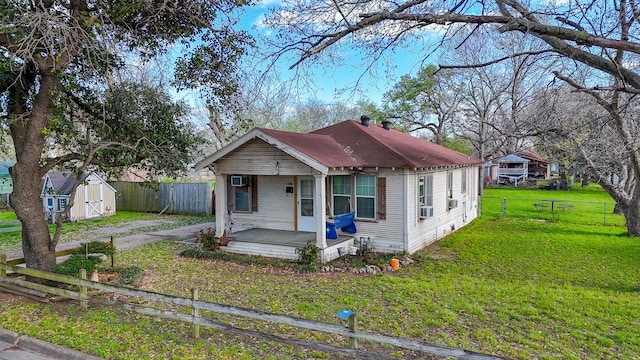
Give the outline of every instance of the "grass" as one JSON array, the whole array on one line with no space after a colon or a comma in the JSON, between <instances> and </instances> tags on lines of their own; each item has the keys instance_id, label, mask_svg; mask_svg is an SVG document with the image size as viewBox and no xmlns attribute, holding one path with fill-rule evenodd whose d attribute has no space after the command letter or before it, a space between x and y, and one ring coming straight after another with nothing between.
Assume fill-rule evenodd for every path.
<instances>
[{"instance_id":1,"label":"grass","mask_svg":"<svg viewBox=\"0 0 640 360\"><path fill-rule=\"evenodd\" d=\"M292 270L275 266L178 257L185 245L169 241L159 242L119 254L119 265L144 268L142 287L148 290L188 297L192 287L197 287L203 300L341 324L334 314L345 308L358 311L359 329L410 338L518 359L640 359L640 239L626 237L625 227L577 224L569 218L552 222L524 217L497 218L483 217L442 240L437 245L414 255L415 264L394 273L372 276L332 273L301 274ZM290 359L327 358L325 354L205 329L200 340L189 338L190 328L184 324L96 307L82 313L76 303L56 306L21 302L2 302L0 306L0 320L5 328L72 347L107 358L128 359L172 358L177 359ZM345 340L327 334L291 328L274 324L217 316L215 320L301 339L343 344ZM395 356L412 358L419 355L406 351L377 348ZM547 191L525 195L543 196ZM566 192L552 192L557 196Z\"/></svg>"},{"instance_id":2,"label":"grass","mask_svg":"<svg viewBox=\"0 0 640 360\"><path fill-rule=\"evenodd\" d=\"M486 189L482 201L482 213L483 217L501 218L503 214L502 202L505 201L506 210L505 214L507 218L534 219L549 221L558 221L576 224L593 225L604 225L625 226L624 216L613 213L615 203L611 197L598 186L593 184L583 187L575 183L571 191L555 191L532 189L519 189L508 187L490 188ZM547 206L543 209L536 208L533 204L543 204ZM571 209L561 209L565 205L570 205ZM551 211L552 202L555 210Z\"/></svg>"},{"instance_id":3,"label":"grass","mask_svg":"<svg viewBox=\"0 0 640 360\"><path fill-rule=\"evenodd\" d=\"M15 212L7 211L2 211L4 212L0 212L0 222L7 221L17 220L17 218L15 214Z\"/></svg>"}]
</instances>

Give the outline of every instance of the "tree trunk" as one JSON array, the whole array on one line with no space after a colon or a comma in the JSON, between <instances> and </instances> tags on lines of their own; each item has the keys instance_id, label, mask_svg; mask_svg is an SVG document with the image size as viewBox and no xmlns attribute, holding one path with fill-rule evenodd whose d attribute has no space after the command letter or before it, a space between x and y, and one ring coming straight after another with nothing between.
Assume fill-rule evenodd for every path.
<instances>
[{"instance_id":1,"label":"tree trunk","mask_svg":"<svg viewBox=\"0 0 640 360\"><path fill-rule=\"evenodd\" d=\"M630 205L629 205L624 213L625 215L626 223L629 236L640 237L640 203L639 199L634 199Z\"/></svg>"},{"instance_id":2,"label":"tree trunk","mask_svg":"<svg viewBox=\"0 0 640 360\"><path fill-rule=\"evenodd\" d=\"M27 121L14 121L10 125L16 155L17 163L10 171L13 179L14 189L10 198L11 204L22 224L22 247L27 267L47 271L52 270L56 263L55 252L55 245L52 241L48 228L40 198L41 184L43 174L39 164L44 150L46 129L49 124L49 117L53 111L53 98L59 83L56 73L42 71L39 80L40 90L34 99Z\"/></svg>"},{"instance_id":3,"label":"tree trunk","mask_svg":"<svg viewBox=\"0 0 640 360\"><path fill-rule=\"evenodd\" d=\"M14 184L14 190L11 196L11 204L15 211L18 218L22 224L22 249L27 267L47 271L52 270L56 263L55 252L55 246L51 243L51 239L42 204L39 199L40 191L40 177L32 175L39 172L38 166L35 167L19 163L12 169L12 173Z\"/></svg>"}]
</instances>

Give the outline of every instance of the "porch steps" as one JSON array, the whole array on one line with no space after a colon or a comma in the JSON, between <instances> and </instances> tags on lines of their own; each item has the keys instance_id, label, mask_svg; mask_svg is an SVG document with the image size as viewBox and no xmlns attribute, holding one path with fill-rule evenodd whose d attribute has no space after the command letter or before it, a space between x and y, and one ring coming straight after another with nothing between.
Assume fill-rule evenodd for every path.
<instances>
[{"instance_id":1,"label":"porch steps","mask_svg":"<svg viewBox=\"0 0 640 360\"><path fill-rule=\"evenodd\" d=\"M227 252L241 254L276 258L293 260L297 260L298 256L295 251L296 248L292 246L287 246L268 244L255 243L231 240L227 245L220 248Z\"/></svg>"}]
</instances>

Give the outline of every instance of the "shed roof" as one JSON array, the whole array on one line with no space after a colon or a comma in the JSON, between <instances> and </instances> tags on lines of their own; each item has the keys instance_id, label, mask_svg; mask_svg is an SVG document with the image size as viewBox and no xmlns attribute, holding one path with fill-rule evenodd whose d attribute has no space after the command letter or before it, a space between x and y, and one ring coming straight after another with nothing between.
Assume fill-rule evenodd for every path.
<instances>
[{"instance_id":1,"label":"shed roof","mask_svg":"<svg viewBox=\"0 0 640 360\"><path fill-rule=\"evenodd\" d=\"M530 161L528 160L513 154L510 154L496 160L496 162L501 163L527 163Z\"/></svg>"},{"instance_id":2,"label":"shed roof","mask_svg":"<svg viewBox=\"0 0 640 360\"><path fill-rule=\"evenodd\" d=\"M49 171L45 176L45 182L48 177L55 193L59 195L70 195L73 189L73 186L75 182L75 178L73 172L67 172ZM96 177L112 188L109 184L105 182L102 178L95 173L91 172L83 175L80 181L84 181L92 175Z\"/></svg>"}]
</instances>

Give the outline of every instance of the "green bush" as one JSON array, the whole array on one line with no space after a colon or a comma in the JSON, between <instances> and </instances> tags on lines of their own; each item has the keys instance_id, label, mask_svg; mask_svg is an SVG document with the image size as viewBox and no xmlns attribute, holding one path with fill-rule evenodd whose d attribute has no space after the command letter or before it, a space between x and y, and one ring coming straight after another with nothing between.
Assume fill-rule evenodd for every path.
<instances>
[{"instance_id":1,"label":"green bush","mask_svg":"<svg viewBox=\"0 0 640 360\"><path fill-rule=\"evenodd\" d=\"M142 269L137 266L131 266L127 267L122 267L110 268L105 271L116 273L120 273L121 277L113 283L116 285L136 285L140 279L142 275Z\"/></svg>"},{"instance_id":2,"label":"green bush","mask_svg":"<svg viewBox=\"0 0 640 360\"><path fill-rule=\"evenodd\" d=\"M206 232L201 229L199 233L196 237L196 243L201 243L204 250L215 251L219 250L220 244L219 238L215 237L215 231L211 231L211 228L208 228Z\"/></svg>"},{"instance_id":3,"label":"green bush","mask_svg":"<svg viewBox=\"0 0 640 360\"><path fill-rule=\"evenodd\" d=\"M92 256L86 257L83 255L73 254L68 259L57 265L53 268L53 272L55 273L72 276L78 276L79 270L84 268L87 272L87 274L91 274L95 269L97 264L99 264L102 260L98 257Z\"/></svg>"},{"instance_id":4,"label":"green bush","mask_svg":"<svg viewBox=\"0 0 640 360\"><path fill-rule=\"evenodd\" d=\"M86 243L82 243L80 247L76 249L75 254L86 254L99 253L104 254L108 256L113 256L115 249L111 245L111 243L108 243L96 241Z\"/></svg>"},{"instance_id":5,"label":"green bush","mask_svg":"<svg viewBox=\"0 0 640 360\"><path fill-rule=\"evenodd\" d=\"M319 248L315 245L309 241L305 246L301 248L297 248L295 250L299 257L299 262L302 264L306 264L308 265L317 263L319 256Z\"/></svg>"}]
</instances>

